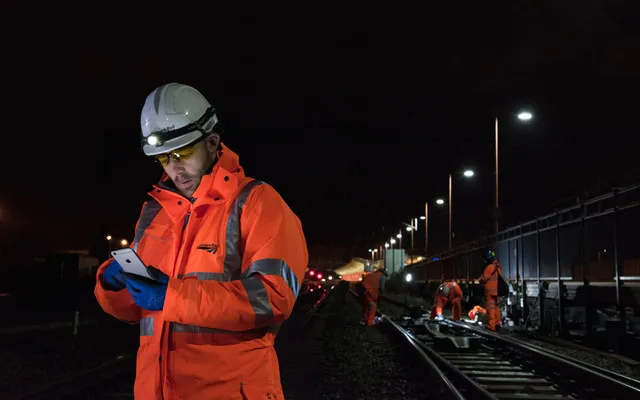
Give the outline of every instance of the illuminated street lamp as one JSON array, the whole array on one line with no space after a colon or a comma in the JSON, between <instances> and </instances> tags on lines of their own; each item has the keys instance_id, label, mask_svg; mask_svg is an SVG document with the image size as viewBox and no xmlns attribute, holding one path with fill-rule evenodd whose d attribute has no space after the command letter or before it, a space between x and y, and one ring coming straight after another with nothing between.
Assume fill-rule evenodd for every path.
<instances>
[{"instance_id":1,"label":"illuminated street lamp","mask_svg":"<svg viewBox=\"0 0 640 400\"><path fill-rule=\"evenodd\" d=\"M126 247L128 245L128 241L126 239L122 239L120 243L121 243L122 247Z\"/></svg>"},{"instance_id":2,"label":"illuminated street lamp","mask_svg":"<svg viewBox=\"0 0 640 400\"><path fill-rule=\"evenodd\" d=\"M420 217L420 219L425 221L425 255L429 256L428 255L428 249L429 229L429 201L425 202L425 215ZM444 204L446 202L441 198L439 198L435 200L436 204L440 206ZM416 222L416 227L417 225L417 220Z\"/></svg>"},{"instance_id":3,"label":"illuminated street lamp","mask_svg":"<svg viewBox=\"0 0 640 400\"><path fill-rule=\"evenodd\" d=\"M106 239L108 242L109 253L109 257L111 256L112 246L112 236L107 234Z\"/></svg>"},{"instance_id":4,"label":"illuminated street lamp","mask_svg":"<svg viewBox=\"0 0 640 400\"><path fill-rule=\"evenodd\" d=\"M378 249L370 249L368 250L371 254L372 267L373 269L373 264L375 259L374 258L375 253L379 252L378 251Z\"/></svg>"},{"instance_id":5,"label":"illuminated street lamp","mask_svg":"<svg viewBox=\"0 0 640 400\"><path fill-rule=\"evenodd\" d=\"M449 207L449 251L452 247L452 197L453 183L452 174L449 174L449 199L448 203ZM463 174L466 178L470 178L474 176L474 172L470 169L466 169Z\"/></svg>"},{"instance_id":6,"label":"illuminated street lamp","mask_svg":"<svg viewBox=\"0 0 640 400\"><path fill-rule=\"evenodd\" d=\"M499 121L497 116L495 119L495 174L495 196L494 225L495 234L499 233L499 170L498 166L499 154L498 148L499 138ZM522 110L518 113L517 118L521 121L527 121L531 120L533 116L531 112Z\"/></svg>"},{"instance_id":7,"label":"illuminated street lamp","mask_svg":"<svg viewBox=\"0 0 640 400\"><path fill-rule=\"evenodd\" d=\"M533 118L531 113L526 111L523 111L518 114L518 119L522 120L523 121L527 121Z\"/></svg>"}]
</instances>

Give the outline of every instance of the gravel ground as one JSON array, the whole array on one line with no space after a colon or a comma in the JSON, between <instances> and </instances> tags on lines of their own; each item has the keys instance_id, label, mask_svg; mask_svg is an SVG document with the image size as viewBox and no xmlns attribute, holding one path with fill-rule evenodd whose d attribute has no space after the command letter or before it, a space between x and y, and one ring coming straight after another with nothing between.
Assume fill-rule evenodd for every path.
<instances>
[{"instance_id":1,"label":"gravel ground","mask_svg":"<svg viewBox=\"0 0 640 400\"><path fill-rule=\"evenodd\" d=\"M70 329L66 328L15 335L0 335L0 357L3 361L0 365L0 399L33 388L98 365L114 358L121 353L136 351L139 339L139 327L129 325L112 318L102 324L80 327L74 345Z\"/></svg>"},{"instance_id":2,"label":"gravel ground","mask_svg":"<svg viewBox=\"0 0 640 400\"><path fill-rule=\"evenodd\" d=\"M323 373L317 398L322 399L415 399L424 398L428 390L424 375L420 374L421 367L416 367L406 347L399 343L399 339L390 336L382 331L379 326L368 328L358 324L362 317L362 309L356 299L349 294L344 298L345 303L341 311L328 320L322 339L322 346L325 357L322 361L322 369Z\"/></svg>"},{"instance_id":3,"label":"gravel ground","mask_svg":"<svg viewBox=\"0 0 640 400\"><path fill-rule=\"evenodd\" d=\"M561 354L575 358L614 372L640 380L640 363L634 363L630 364L604 352L595 350L577 348L570 343L562 343L555 344L542 340L537 340L530 338L526 338L527 342Z\"/></svg>"}]
</instances>

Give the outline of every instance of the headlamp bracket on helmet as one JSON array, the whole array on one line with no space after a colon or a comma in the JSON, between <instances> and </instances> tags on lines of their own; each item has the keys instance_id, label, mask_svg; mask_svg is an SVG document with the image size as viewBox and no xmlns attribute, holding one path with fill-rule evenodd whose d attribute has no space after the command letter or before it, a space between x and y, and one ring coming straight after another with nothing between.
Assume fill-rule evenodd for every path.
<instances>
[{"instance_id":1,"label":"headlamp bracket on helmet","mask_svg":"<svg viewBox=\"0 0 640 400\"><path fill-rule=\"evenodd\" d=\"M148 145L158 147L162 146L166 142L168 141L195 131L199 131L204 135L210 133L218 124L215 107L211 106L206 111L198 120L178 129L167 128L153 132L147 137L142 137L142 146ZM210 124L209 120L213 121Z\"/></svg>"}]
</instances>

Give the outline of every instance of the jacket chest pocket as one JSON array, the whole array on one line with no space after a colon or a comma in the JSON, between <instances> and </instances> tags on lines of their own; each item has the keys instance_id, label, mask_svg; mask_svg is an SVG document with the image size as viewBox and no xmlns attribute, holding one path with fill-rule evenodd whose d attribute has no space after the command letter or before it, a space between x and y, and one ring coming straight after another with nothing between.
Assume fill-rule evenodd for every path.
<instances>
[{"instance_id":1,"label":"jacket chest pocket","mask_svg":"<svg viewBox=\"0 0 640 400\"><path fill-rule=\"evenodd\" d=\"M173 259L174 247L174 237L171 227L166 225L151 224L145 231L139 243L137 252L144 263L148 266L150 265L162 270L166 273L170 273Z\"/></svg>"},{"instance_id":2,"label":"jacket chest pocket","mask_svg":"<svg viewBox=\"0 0 640 400\"><path fill-rule=\"evenodd\" d=\"M196 277L200 280L230 281L230 274L225 274L223 248L217 240L195 240L189 253L184 274L184 277Z\"/></svg>"}]
</instances>

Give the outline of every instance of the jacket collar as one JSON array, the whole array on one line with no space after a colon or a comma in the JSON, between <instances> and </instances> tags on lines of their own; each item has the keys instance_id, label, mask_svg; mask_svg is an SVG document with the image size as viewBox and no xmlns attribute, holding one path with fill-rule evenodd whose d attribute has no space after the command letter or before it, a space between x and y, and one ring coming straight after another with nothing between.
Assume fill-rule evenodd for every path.
<instances>
[{"instance_id":1,"label":"jacket collar","mask_svg":"<svg viewBox=\"0 0 640 400\"><path fill-rule=\"evenodd\" d=\"M193 208L207 204L219 204L226 203L234 194L237 190L240 183L245 177L244 171L240 164L238 155L221 142L217 155L217 160L211 172L203 176L201 181L192 198L184 201L186 199L175 187L166 173L163 173L159 183L153 186L153 190L149 192L150 196L157 200L170 215L174 219L190 209L189 202L193 203Z\"/></svg>"}]
</instances>

